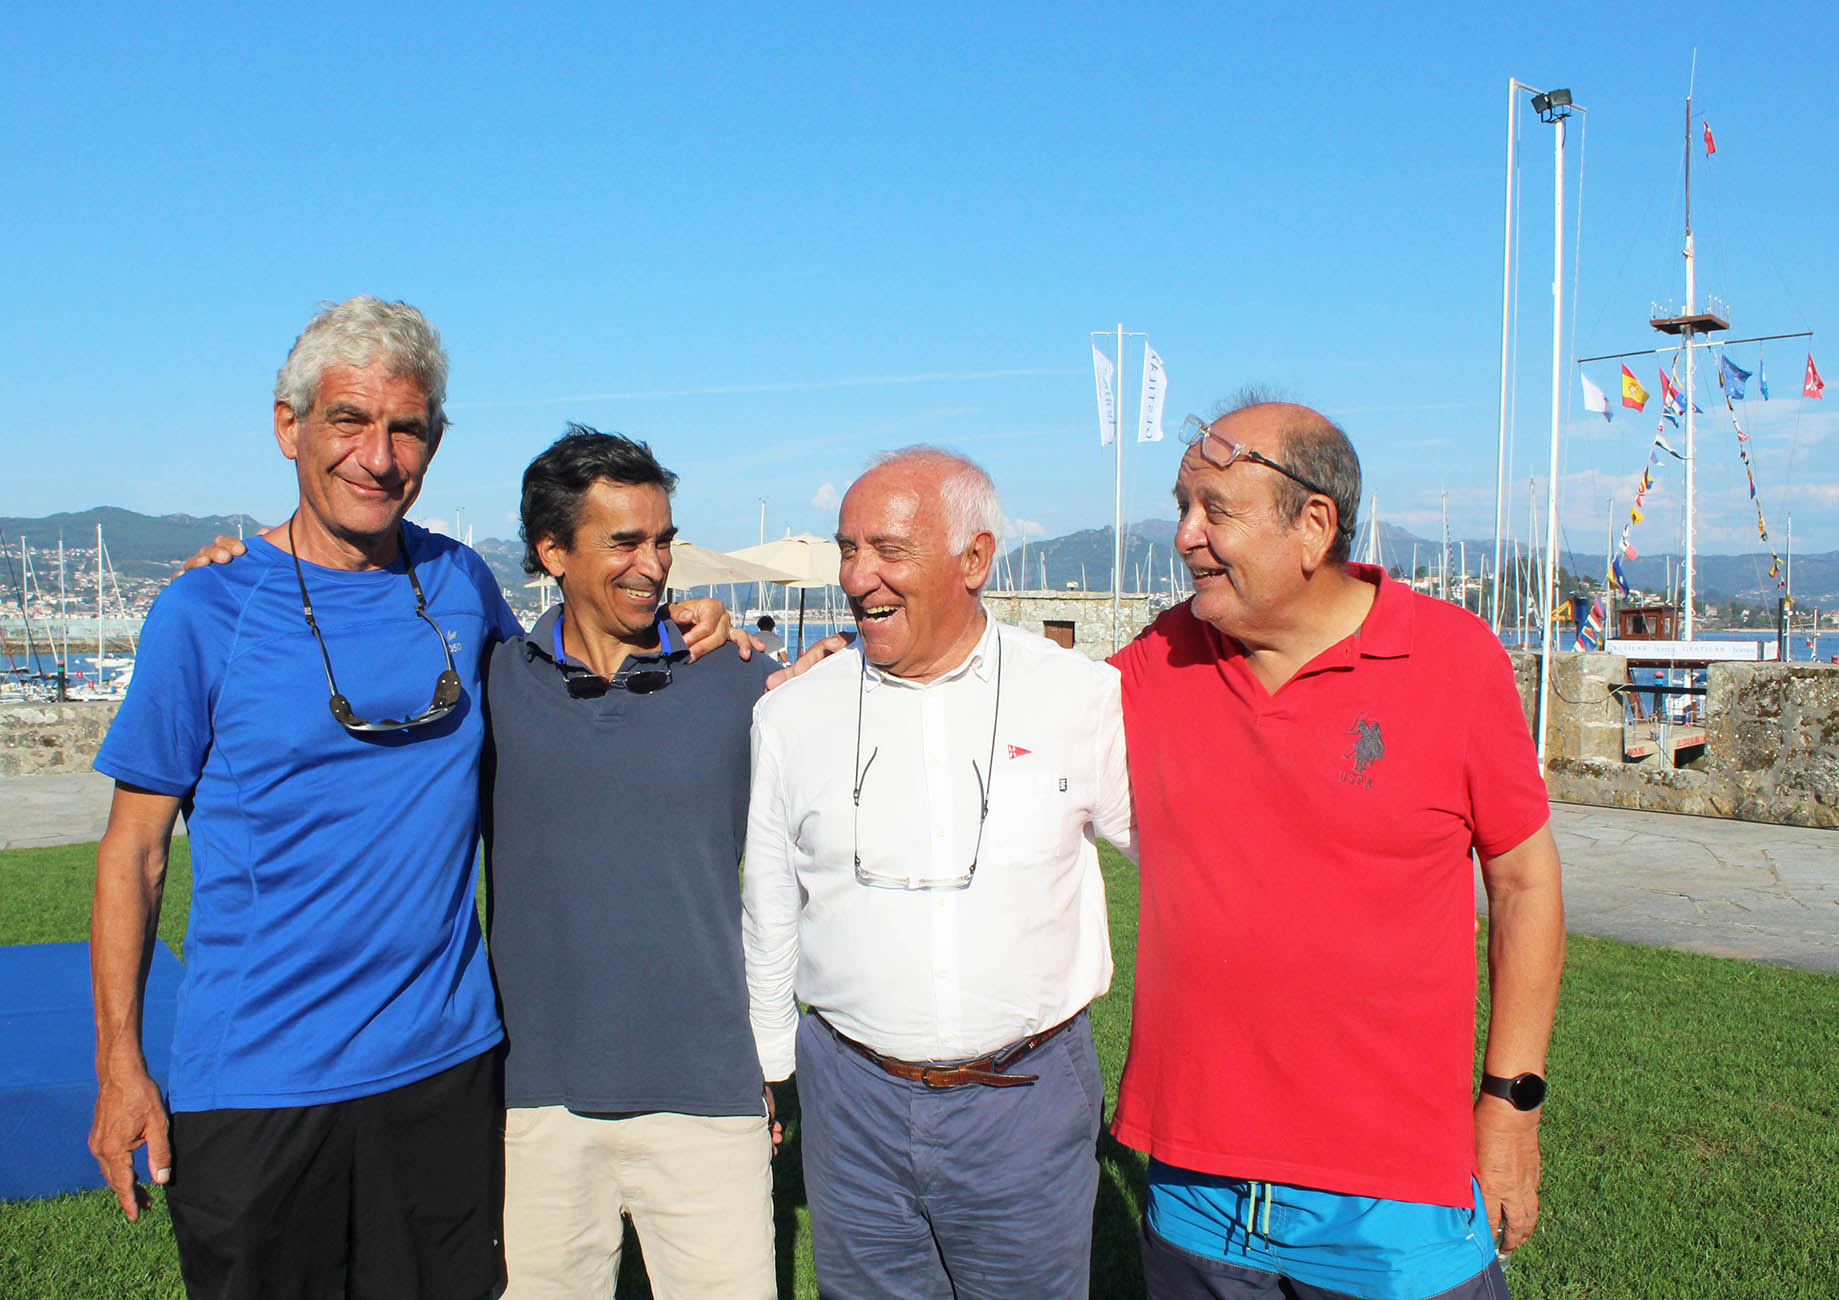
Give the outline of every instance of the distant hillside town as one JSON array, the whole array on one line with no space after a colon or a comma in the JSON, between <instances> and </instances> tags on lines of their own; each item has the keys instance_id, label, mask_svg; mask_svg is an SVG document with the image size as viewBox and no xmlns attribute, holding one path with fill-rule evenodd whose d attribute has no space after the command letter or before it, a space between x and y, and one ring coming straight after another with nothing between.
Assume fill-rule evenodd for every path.
<instances>
[{"instance_id":1,"label":"distant hillside town","mask_svg":"<svg viewBox=\"0 0 1839 1300\"><path fill-rule=\"evenodd\" d=\"M36 518L0 517L0 625L9 644L18 642L23 623L87 623L92 629L98 616L132 631L180 563L216 536L255 532L264 525L248 515L150 516L112 506ZM1000 556L992 587L1000 590L1109 591L1113 532L1108 525L1049 539L1020 541ZM1436 542L1383 523L1380 530L1381 557L1391 574L1480 610L1484 565L1492 562L1491 539L1452 541L1446 558ZM1698 588L1706 627L1761 627L1773 624L1776 593L1767 555L1699 555ZM1177 599L1186 591L1185 571L1173 549L1173 521L1135 523L1126 530L1123 567L1125 592ZM521 570L522 542L490 538L474 542L515 612L529 624L541 610L541 593ZM1793 557L1793 577L1799 609L1839 615L1839 551ZM1561 562L1561 595L1601 589L1602 557L1567 551ZM1665 593L1679 561L1670 555L1646 555L1626 566L1631 583L1644 593ZM1524 544L1509 549L1502 565L1525 559Z\"/></svg>"}]
</instances>

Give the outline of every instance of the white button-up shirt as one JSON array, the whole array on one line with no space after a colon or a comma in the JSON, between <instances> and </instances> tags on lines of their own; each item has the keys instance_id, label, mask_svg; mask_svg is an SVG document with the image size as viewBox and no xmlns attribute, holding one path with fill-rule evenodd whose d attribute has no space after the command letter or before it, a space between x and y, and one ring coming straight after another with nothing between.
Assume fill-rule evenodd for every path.
<instances>
[{"instance_id":1,"label":"white button-up shirt","mask_svg":"<svg viewBox=\"0 0 1839 1300\"><path fill-rule=\"evenodd\" d=\"M1109 987L1112 964L1095 832L1135 857L1117 670L990 619L979 642L960 666L925 685L885 674L866 664L859 649L837 655L764 697L754 709L753 782L743 883L745 953L754 1032L765 1077L781 1080L793 1072L798 1000L806 1002L848 1037L899 1060L937 1061L979 1056L1071 1017ZM966 889L932 890L874 887L857 880L855 854L867 874L916 882L961 880L977 855L975 875ZM978 845L979 774L988 787L989 810ZM860 707L860 759L852 772ZM862 770L859 810L851 796Z\"/></svg>"}]
</instances>

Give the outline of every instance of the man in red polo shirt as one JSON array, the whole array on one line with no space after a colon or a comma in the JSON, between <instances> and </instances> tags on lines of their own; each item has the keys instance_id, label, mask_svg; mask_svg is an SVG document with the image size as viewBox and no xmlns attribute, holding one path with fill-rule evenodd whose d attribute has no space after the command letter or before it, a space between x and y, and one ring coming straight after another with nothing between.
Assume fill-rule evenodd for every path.
<instances>
[{"instance_id":1,"label":"man in red polo shirt","mask_svg":"<svg viewBox=\"0 0 1839 1300\"><path fill-rule=\"evenodd\" d=\"M1143 1255L1151 1297L1354 1296L1366 1300L1498 1296L1506 1289L1495 1254L1527 1239L1537 1213L1539 1102L1564 949L1559 859L1549 829L1546 795L1507 656L1484 623L1347 559L1360 489L1359 461L1341 429L1308 408L1261 401L1184 429L1176 538L1196 591L1118 655L1142 858L1142 904L1132 1038L1114 1126L1119 1139L1152 1155ZM1475 973L1471 852L1479 859L1490 904L1491 1001L1482 1094L1471 1092Z\"/></svg>"}]
</instances>

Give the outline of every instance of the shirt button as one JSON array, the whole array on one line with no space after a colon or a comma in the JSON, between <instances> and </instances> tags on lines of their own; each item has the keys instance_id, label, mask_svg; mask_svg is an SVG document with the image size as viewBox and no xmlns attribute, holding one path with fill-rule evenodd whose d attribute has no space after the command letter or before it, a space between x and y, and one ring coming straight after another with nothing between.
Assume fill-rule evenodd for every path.
<instances>
[{"instance_id":1,"label":"shirt button","mask_svg":"<svg viewBox=\"0 0 1839 1300\"><path fill-rule=\"evenodd\" d=\"M948 977L949 973L949 969L946 967L940 967L937 971L938 977L943 978Z\"/></svg>"},{"instance_id":2,"label":"shirt button","mask_svg":"<svg viewBox=\"0 0 1839 1300\"><path fill-rule=\"evenodd\" d=\"M934 832L935 838L943 838L945 833L944 827L935 827Z\"/></svg>"},{"instance_id":3,"label":"shirt button","mask_svg":"<svg viewBox=\"0 0 1839 1300\"><path fill-rule=\"evenodd\" d=\"M942 1035L942 1040L947 1043L953 1042L955 1036L951 1033L948 1032Z\"/></svg>"}]
</instances>

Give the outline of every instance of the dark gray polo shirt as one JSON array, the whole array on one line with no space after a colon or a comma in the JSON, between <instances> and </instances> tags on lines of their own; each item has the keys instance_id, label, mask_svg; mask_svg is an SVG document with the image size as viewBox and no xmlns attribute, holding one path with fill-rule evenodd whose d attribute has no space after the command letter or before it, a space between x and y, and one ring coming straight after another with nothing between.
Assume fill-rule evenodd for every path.
<instances>
[{"instance_id":1,"label":"dark gray polo shirt","mask_svg":"<svg viewBox=\"0 0 1839 1300\"><path fill-rule=\"evenodd\" d=\"M692 662L670 655L671 684L649 695L612 688L600 699L570 698L551 648L558 607L546 613L529 635L497 646L491 661L487 695L490 733L484 806L490 903L489 947L507 1033L506 1104L511 1107L558 1105L586 1114L662 1111L711 1116L761 1114L763 1083L751 1032L742 961L738 868L744 845L749 787L751 711L773 666L758 653L748 662L727 646ZM656 657L632 656L629 667L656 667Z\"/></svg>"}]
</instances>

